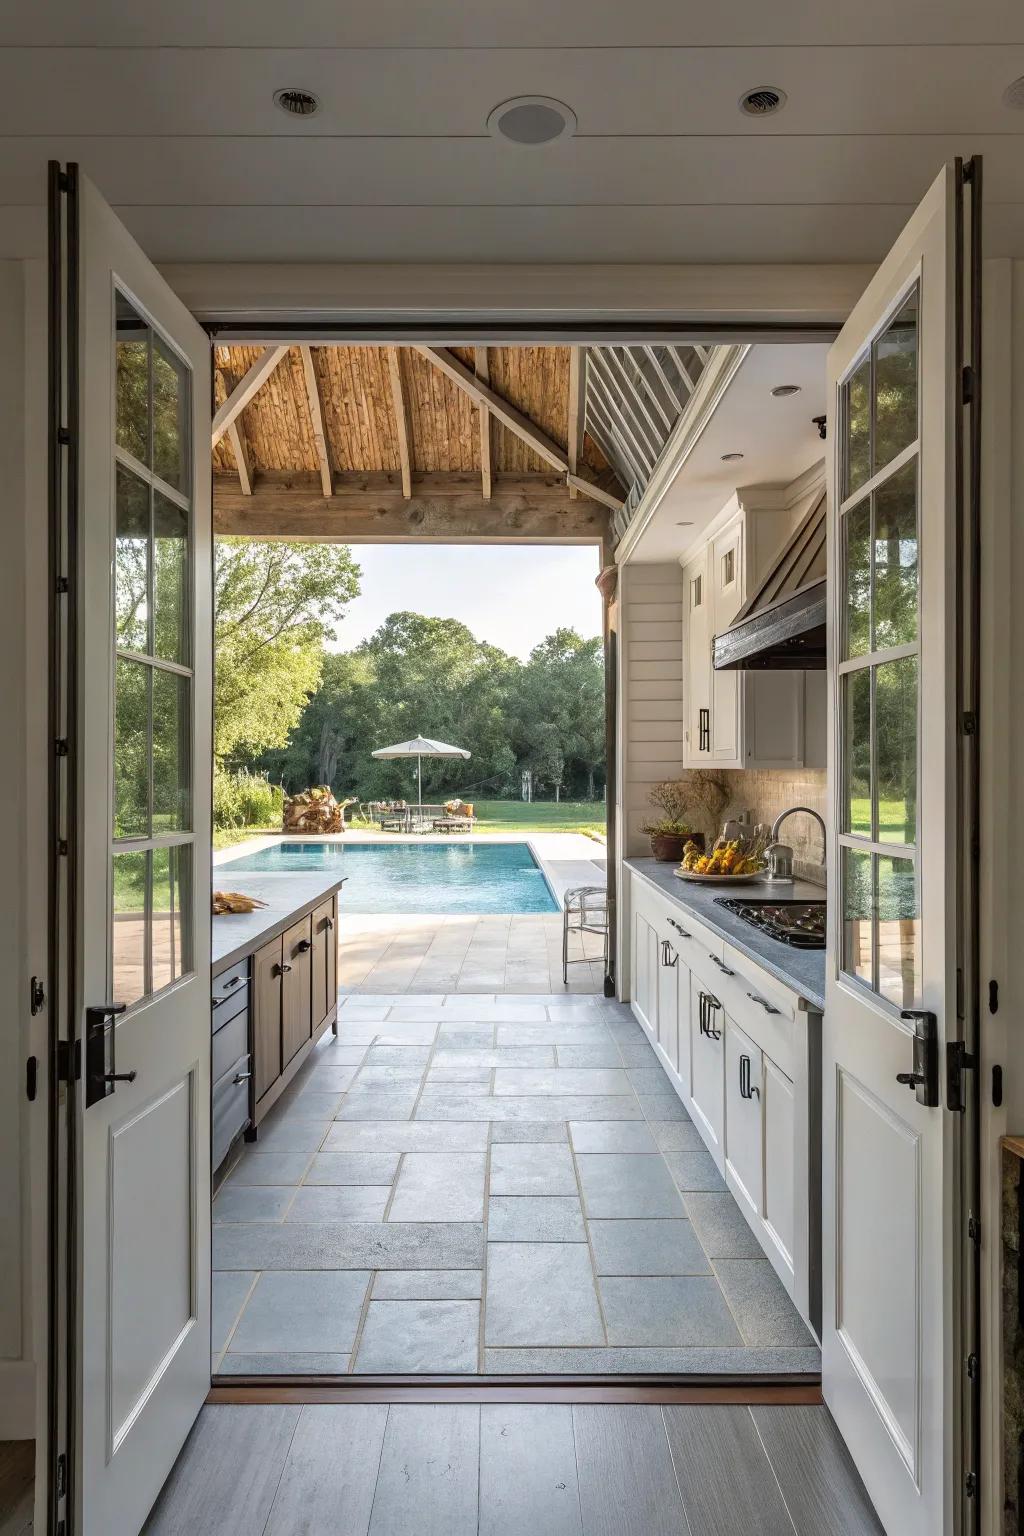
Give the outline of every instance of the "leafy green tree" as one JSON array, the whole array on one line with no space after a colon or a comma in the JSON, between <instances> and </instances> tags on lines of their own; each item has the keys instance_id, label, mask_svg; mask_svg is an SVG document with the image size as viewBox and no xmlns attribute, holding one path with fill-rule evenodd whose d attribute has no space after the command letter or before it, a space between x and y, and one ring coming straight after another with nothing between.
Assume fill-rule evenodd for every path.
<instances>
[{"instance_id":1,"label":"leafy green tree","mask_svg":"<svg viewBox=\"0 0 1024 1536\"><path fill-rule=\"evenodd\" d=\"M534 649L522 673L517 706L517 744L523 765L531 767L542 784L595 798L605 759L603 648L600 638L585 640L571 628L560 628Z\"/></svg>"},{"instance_id":2,"label":"leafy green tree","mask_svg":"<svg viewBox=\"0 0 1024 1536\"><path fill-rule=\"evenodd\" d=\"M360 571L347 547L294 542L261 543L233 536L217 541L215 554L214 613L216 674L214 752L219 762L244 763L268 748L285 746L321 676L325 642L336 637L336 627L350 601L358 595Z\"/></svg>"}]
</instances>

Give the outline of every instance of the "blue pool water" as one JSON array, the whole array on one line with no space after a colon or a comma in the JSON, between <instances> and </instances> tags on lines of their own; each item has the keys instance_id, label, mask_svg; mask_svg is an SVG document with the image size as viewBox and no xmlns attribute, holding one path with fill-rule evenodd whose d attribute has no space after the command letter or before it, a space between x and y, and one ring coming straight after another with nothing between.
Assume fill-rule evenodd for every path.
<instances>
[{"instance_id":1,"label":"blue pool water","mask_svg":"<svg viewBox=\"0 0 1024 1536\"><path fill-rule=\"evenodd\" d=\"M265 873L335 871L348 878L343 894L344 909L360 913L511 914L556 912L560 909L527 843L461 844L395 844L283 842L216 866L216 869Z\"/></svg>"}]
</instances>

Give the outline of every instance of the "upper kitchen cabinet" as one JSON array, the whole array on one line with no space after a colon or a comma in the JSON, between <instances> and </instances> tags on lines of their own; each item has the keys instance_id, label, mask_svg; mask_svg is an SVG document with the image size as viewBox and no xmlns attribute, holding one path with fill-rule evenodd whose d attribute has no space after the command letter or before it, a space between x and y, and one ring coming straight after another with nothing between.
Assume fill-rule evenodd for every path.
<instances>
[{"instance_id":1,"label":"upper kitchen cabinet","mask_svg":"<svg viewBox=\"0 0 1024 1536\"><path fill-rule=\"evenodd\" d=\"M738 489L706 531L702 542L684 555L683 672L685 706L684 767L781 769L806 766L805 725L807 678L801 671L726 671L713 668L713 637L728 628L822 488L822 468L818 464L790 486L757 486Z\"/></svg>"}]
</instances>

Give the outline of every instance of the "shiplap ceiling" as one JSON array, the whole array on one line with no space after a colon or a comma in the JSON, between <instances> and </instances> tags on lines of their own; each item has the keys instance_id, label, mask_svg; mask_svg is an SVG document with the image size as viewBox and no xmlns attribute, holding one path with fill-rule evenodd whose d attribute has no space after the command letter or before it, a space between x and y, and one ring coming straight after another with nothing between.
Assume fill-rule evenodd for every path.
<instances>
[{"instance_id":1,"label":"shiplap ceiling","mask_svg":"<svg viewBox=\"0 0 1024 1536\"><path fill-rule=\"evenodd\" d=\"M515 4L381 0L342 4L334 0L144 0L35 0L0 10L0 251L14 252L39 239L47 158L78 159L155 260L544 261L869 261L880 257L944 160L957 153L985 155L988 235L993 254L1024 251L1024 112L1003 105L1002 91L1024 72L1024 3L1014 0L732 0L516 0ZM485 122L494 105L520 93L555 96L577 113L578 132L544 148L524 149L490 137ZM751 121L737 109L741 92L760 84L782 87L789 101L771 120ZM275 88L305 86L321 96L321 111L311 119L289 120L271 102Z\"/></svg>"}]
</instances>

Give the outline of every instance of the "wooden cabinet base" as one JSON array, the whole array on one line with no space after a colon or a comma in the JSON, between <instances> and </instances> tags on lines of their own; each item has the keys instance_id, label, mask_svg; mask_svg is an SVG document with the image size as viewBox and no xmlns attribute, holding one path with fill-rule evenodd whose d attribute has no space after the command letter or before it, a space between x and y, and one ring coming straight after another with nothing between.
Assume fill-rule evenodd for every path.
<instances>
[{"instance_id":1,"label":"wooden cabinet base","mask_svg":"<svg viewBox=\"0 0 1024 1536\"><path fill-rule=\"evenodd\" d=\"M293 1079L327 1029L331 1026L337 1034L337 1003L333 1007L313 1033L295 1053L282 1072L266 1091L254 1107L252 1128L246 1133L246 1140L257 1140L256 1132L260 1123Z\"/></svg>"}]
</instances>

